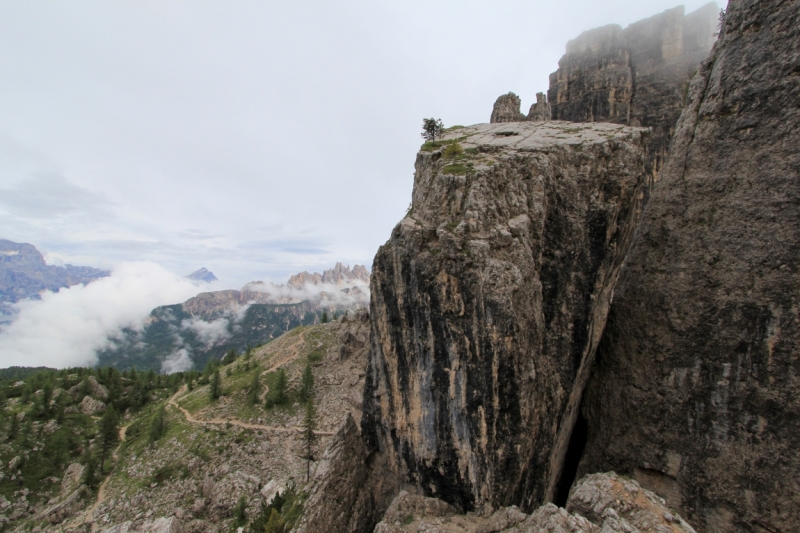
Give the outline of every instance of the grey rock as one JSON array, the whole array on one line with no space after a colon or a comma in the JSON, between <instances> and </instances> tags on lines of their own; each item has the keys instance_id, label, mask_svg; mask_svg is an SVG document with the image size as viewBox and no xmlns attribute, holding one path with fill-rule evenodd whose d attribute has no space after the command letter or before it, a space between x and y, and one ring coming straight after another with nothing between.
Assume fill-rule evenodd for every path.
<instances>
[{"instance_id":1,"label":"grey rock","mask_svg":"<svg viewBox=\"0 0 800 533\"><path fill-rule=\"evenodd\" d=\"M522 122L473 126L455 131L465 148L477 151L462 163L473 167L466 175L448 174L448 161L438 152L417 154L412 212L393 229L391 239L378 251L372 269L370 318L372 323L371 349L364 396L363 434L370 448L384 454L391 469L430 496L438 497L464 511L515 505L530 511L549 499L559 478L563 458L618 273L639 219L641 191L644 184L646 131L609 124L575 124L560 122Z\"/></svg>"},{"instance_id":2,"label":"grey rock","mask_svg":"<svg viewBox=\"0 0 800 533\"><path fill-rule=\"evenodd\" d=\"M529 121L549 121L552 117L551 105L548 103L546 94L541 92L536 94L537 101L532 105L526 118Z\"/></svg>"},{"instance_id":3,"label":"grey rock","mask_svg":"<svg viewBox=\"0 0 800 533\"><path fill-rule=\"evenodd\" d=\"M521 100L515 93L509 92L508 94L502 95L495 102L489 123L494 123L515 122L525 120L525 115L521 113L520 109L521 105Z\"/></svg>"},{"instance_id":4,"label":"grey rock","mask_svg":"<svg viewBox=\"0 0 800 533\"><path fill-rule=\"evenodd\" d=\"M706 58L715 40L714 33L717 25L718 5L712 2L685 16L684 7L680 6L622 28L615 24L587 31L568 43L566 53L559 61L559 69L551 75L548 95L553 119L580 122L603 121L654 128L650 146L649 171L654 177L663 165L675 125L685 105L686 89L700 62Z\"/></svg>"},{"instance_id":5,"label":"grey rock","mask_svg":"<svg viewBox=\"0 0 800 533\"><path fill-rule=\"evenodd\" d=\"M620 280L583 409L588 425L588 440L579 473L613 469L631 476L659 493L698 529L708 531L794 531L800 529L800 492L796 481L800 476L800 376L797 365L800 343L797 310L800 305L800 179L800 66L800 2L731 0L720 40L690 85L688 106L679 121L668 160L653 191L638 237Z\"/></svg>"},{"instance_id":6,"label":"grey rock","mask_svg":"<svg viewBox=\"0 0 800 533\"><path fill-rule=\"evenodd\" d=\"M105 411L106 407L106 404L89 396L85 396L81 402L79 406L81 412L86 415L93 415Z\"/></svg>"}]
</instances>

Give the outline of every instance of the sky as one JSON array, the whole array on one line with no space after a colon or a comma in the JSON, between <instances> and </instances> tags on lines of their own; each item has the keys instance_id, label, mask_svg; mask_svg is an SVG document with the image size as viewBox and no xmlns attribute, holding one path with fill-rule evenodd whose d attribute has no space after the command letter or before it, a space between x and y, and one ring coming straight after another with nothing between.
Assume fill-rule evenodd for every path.
<instances>
[{"instance_id":1,"label":"sky","mask_svg":"<svg viewBox=\"0 0 800 533\"><path fill-rule=\"evenodd\" d=\"M512 90L521 96L523 112L547 86L568 41L588 29L616 22L623 26L680 4L673 0L454 1L168 1L59 1L7 0L0 3L0 238L35 244L51 264L69 263L109 268L118 273L154 274L157 284L167 278L152 265L181 276L205 266L220 279L217 288L238 288L252 279L279 282L302 270L321 271L339 262L371 266L373 257L410 204L414 161L424 117L442 118L445 125L487 123L496 97ZM684 2L688 13L706 2ZM165 289L162 303L180 293Z\"/></svg>"}]
</instances>

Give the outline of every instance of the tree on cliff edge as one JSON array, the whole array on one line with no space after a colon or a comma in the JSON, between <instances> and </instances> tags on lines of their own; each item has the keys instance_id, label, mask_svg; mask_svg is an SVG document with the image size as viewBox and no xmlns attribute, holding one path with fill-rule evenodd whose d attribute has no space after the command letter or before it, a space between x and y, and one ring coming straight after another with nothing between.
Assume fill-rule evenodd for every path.
<instances>
[{"instance_id":1,"label":"tree on cliff edge","mask_svg":"<svg viewBox=\"0 0 800 533\"><path fill-rule=\"evenodd\" d=\"M423 131L421 135L424 139L431 141L435 145L436 136L441 137L445 128L441 119L425 118L423 121Z\"/></svg>"}]
</instances>

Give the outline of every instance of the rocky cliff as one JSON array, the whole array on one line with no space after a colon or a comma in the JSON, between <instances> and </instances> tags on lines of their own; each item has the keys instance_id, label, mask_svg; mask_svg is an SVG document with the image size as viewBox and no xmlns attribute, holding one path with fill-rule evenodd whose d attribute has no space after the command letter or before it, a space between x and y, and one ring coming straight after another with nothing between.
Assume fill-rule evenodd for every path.
<instances>
[{"instance_id":1,"label":"rocky cliff","mask_svg":"<svg viewBox=\"0 0 800 533\"><path fill-rule=\"evenodd\" d=\"M620 280L583 409L589 436L579 473L611 468L628 473L661 493L702 531L798 531L800 500L800 379L797 374L800 357L800 276L800 107L800 2L767 0L731 0L720 39L690 86L688 106L678 124L672 151L653 193L637 239Z\"/></svg>"},{"instance_id":2,"label":"rocky cliff","mask_svg":"<svg viewBox=\"0 0 800 533\"><path fill-rule=\"evenodd\" d=\"M465 152L450 160L440 150L417 154L412 208L375 256L371 284L371 351L364 396L363 435L369 447L385 454L390 468L425 491L465 511L518 503L530 510L556 490L567 444L618 273L638 220L645 173L646 130L611 124L576 124L560 122L518 122L475 126L451 132L445 140L459 141Z\"/></svg>"},{"instance_id":3,"label":"rocky cliff","mask_svg":"<svg viewBox=\"0 0 800 533\"><path fill-rule=\"evenodd\" d=\"M714 42L718 18L718 5L712 2L685 16L682 5L623 28L618 25L610 25L588 31L568 43L566 53L559 62L559 69L551 75L548 95L553 119L581 122L597 121L651 127L653 134L650 145L649 171L654 174L662 167L677 120L685 105L687 87L700 62L706 58Z\"/></svg>"}]
</instances>

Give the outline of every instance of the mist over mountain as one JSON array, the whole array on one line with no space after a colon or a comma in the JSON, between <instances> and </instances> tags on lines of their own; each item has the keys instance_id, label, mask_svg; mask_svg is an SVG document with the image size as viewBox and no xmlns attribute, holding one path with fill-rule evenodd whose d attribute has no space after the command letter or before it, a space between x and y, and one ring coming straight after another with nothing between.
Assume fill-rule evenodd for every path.
<instances>
[{"instance_id":1,"label":"mist over mountain","mask_svg":"<svg viewBox=\"0 0 800 533\"><path fill-rule=\"evenodd\" d=\"M171 373L203 368L209 361L219 359L231 349L239 353L250 347L261 346L295 327L319 323L369 306L369 272L362 264L351 267L337 263L334 268L318 273L304 272L291 276L286 285L258 281L249 283L240 290L224 290L200 293L181 304L162 306L153 310L143 323L124 328L109 337L107 346L97 352L99 365L123 369L134 368L141 370L151 369L164 373Z\"/></svg>"},{"instance_id":2,"label":"mist over mountain","mask_svg":"<svg viewBox=\"0 0 800 533\"><path fill-rule=\"evenodd\" d=\"M80 284L86 284L109 275L109 271L86 266L76 266L68 264L63 266L47 265L43 256L35 246L27 243L18 243L0 238L0 323L10 321L14 311L10 304L29 298L39 299L41 291L51 291L56 292L60 289Z\"/></svg>"}]
</instances>

